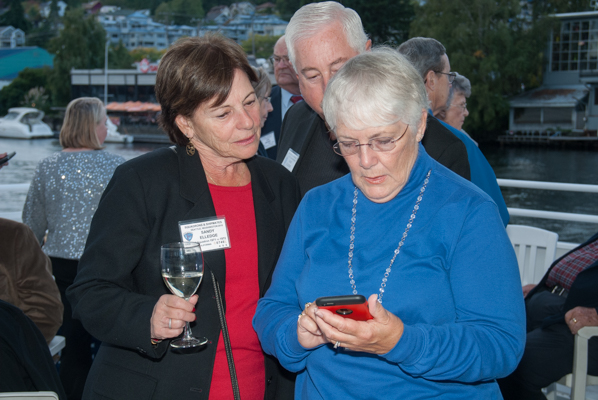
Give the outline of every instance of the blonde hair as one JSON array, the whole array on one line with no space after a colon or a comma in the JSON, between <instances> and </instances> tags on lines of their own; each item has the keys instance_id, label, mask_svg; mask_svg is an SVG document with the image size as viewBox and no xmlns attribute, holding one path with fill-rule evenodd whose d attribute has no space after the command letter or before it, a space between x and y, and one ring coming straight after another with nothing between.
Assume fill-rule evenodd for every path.
<instances>
[{"instance_id":1,"label":"blonde hair","mask_svg":"<svg viewBox=\"0 0 598 400\"><path fill-rule=\"evenodd\" d=\"M103 148L96 134L96 127L102 120L106 114L104 106L100 99L93 97L83 97L71 101L67 107L64 120L59 137L60 143L63 148L90 148L96 150Z\"/></svg>"}]
</instances>

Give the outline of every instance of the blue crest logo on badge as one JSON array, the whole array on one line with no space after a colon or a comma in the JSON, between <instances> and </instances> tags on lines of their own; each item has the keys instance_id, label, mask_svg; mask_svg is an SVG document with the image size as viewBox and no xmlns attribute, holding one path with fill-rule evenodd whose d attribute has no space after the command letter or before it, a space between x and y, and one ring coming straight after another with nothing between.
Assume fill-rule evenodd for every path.
<instances>
[{"instance_id":1,"label":"blue crest logo on badge","mask_svg":"<svg viewBox=\"0 0 598 400\"><path fill-rule=\"evenodd\" d=\"M193 233L185 233L184 236L185 240L190 241L193 237Z\"/></svg>"}]
</instances>

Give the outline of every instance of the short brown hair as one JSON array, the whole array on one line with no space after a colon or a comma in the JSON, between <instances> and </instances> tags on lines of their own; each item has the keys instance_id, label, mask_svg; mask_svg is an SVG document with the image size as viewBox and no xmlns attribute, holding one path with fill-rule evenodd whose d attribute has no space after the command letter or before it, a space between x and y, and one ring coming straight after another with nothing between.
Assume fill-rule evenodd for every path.
<instances>
[{"instance_id":1,"label":"short brown hair","mask_svg":"<svg viewBox=\"0 0 598 400\"><path fill-rule=\"evenodd\" d=\"M82 97L71 101L67 106L63 123L59 137L60 143L63 148L89 148L97 150L103 148L96 134L96 126L101 123L106 113L103 103L100 99L93 97Z\"/></svg>"},{"instance_id":2,"label":"short brown hair","mask_svg":"<svg viewBox=\"0 0 598 400\"><path fill-rule=\"evenodd\" d=\"M155 94L161 106L160 125L168 134L171 141L179 145L187 144L188 140L178 127L175 121L178 114L190 118L198 107L205 102L215 99L213 106L219 106L225 101L229 94L233 82L235 70L239 69L246 73L251 82L256 82L257 78L242 48L237 43L218 34L207 34L203 37L190 37L180 39L171 46L161 60L156 77Z\"/></svg>"}]
</instances>

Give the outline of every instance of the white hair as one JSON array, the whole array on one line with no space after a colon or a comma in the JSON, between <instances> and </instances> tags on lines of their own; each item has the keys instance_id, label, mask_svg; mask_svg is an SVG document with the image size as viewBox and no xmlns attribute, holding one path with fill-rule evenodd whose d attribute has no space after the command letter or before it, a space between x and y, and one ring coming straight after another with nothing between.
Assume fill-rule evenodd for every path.
<instances>
[{"instance_id":1,"label":"white hair","mask_svg":"<svg viewBox=\"0 0 598 400\"><path fill-rule=\"evenodd\" d=\"M372 127L387 126L402 121L410 125L412 132L416 132L421 121L422 111L426 111L428 104L427 93L421 77L407 58L389 47L379 47L369 52L363 53L347 61L329 82L322 103L325 119L332 131L336 133L336 129L339 123L351 129L359 130Z\"/></svg>"},{"instance_id":2,"label":"white hair","mask_svg":"<svg viewBox=\"0 0 598 400\"><path fill-rule=\"evenodd\" d=\"M325 1L327 2L313 3L305 5L295 12L286 28L285 37L289 59L294 66L296 57L295 46L298 41L312 37L325 28L336 22L340 23L345 34L349 45L352 49L359 53L363 53L366 49L368 38L365 32L359 15L352 9L345 7L339 3L332 1Z\"/></svg>"}]
</instances>

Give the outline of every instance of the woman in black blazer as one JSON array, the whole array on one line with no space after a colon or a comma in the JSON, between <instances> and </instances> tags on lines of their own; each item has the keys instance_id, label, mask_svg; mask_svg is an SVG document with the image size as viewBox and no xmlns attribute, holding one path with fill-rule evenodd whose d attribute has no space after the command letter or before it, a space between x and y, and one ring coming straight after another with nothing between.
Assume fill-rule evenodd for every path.
<instances>
[{"instance_id":1,"label":"woman in black blazer","mask_svg":"<svg viewBox=\"0 0 598 400\"><path fill-rule=\"evenodd\" d=\"M250 83L257 79L239 45L219 36L208 36L201 38L186 38L173 45L162 59L156 79L156 95L162 107L161 125L176 146L155 151L127 162L117 169L103 196L92 223L86 249L81 259L76 280L69 290L75 317L81 320L88 331L102 342L86 384L84 399L232 399L231 380L222 337L213 276L218 283L224 304L241 397L245 399L276 399L293 398L292 376L262 352L250 323L257 301L267 290L287 230L300 199L297 183L290 173L273 161L256 156L260 133L259 102ZM179 225L223 217L227 227L231 248L204 252L205 274L197 293L189 302L170 294L160 275L160 245L183 240ZM196 336L206 336L209 341L205 348L190 352L171 350L168 342L181 334L185 321L189 321Z\"/></svg>"}]
</instances>

